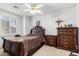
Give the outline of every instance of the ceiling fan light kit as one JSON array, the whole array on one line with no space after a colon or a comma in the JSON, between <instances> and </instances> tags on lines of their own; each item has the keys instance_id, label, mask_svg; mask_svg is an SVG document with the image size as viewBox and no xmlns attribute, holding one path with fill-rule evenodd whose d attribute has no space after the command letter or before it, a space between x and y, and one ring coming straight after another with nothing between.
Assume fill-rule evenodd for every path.
<instances>
[{"instance_id":1,"label":"ceiling fan light kit","mask_svg":"<svg viewBox=\"0 0 79 59\"><path fill-rule=\"evenodd\" d=\"M30 12L32 14L37 14L35 13L42 14L44 13L39 9L44 6L41 4L35 4L29 5L31 4L25 4L26 8L27 7L29 8L23 11Z\"/></svg>"}]
</instances>

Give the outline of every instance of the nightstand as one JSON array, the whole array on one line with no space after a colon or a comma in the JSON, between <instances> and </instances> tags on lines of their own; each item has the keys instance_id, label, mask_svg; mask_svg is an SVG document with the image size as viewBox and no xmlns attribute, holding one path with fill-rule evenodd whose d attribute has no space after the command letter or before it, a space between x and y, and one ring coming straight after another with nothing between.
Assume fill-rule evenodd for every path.
<instances>
[{"instance_id":1,"label":"nightstand","mask_svg":"<svg viewBox=\"0 0 79 59\"><path fill-rule=\"evenodd\" d=\"M56 45L57 37L58 36L52 35L46 35L46 45L52 46L56 47L57 43Z\"/></svg>"}]
</instances>

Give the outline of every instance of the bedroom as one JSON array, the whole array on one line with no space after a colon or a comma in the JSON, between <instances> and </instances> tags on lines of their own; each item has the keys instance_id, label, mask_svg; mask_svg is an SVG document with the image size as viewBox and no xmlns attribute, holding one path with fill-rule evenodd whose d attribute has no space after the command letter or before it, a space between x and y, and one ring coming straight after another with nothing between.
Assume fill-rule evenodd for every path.
<instances>
[{"instance_id":1,"label":"bedroom","mask_svg":"<svg viewBox=\"0 0 79 59\"><path fill-rule=\"evenodd\" d=\"M8 55L7 53L3 53L3 48L2 50L4 43L4 39L3 41L2 36L3 38L8 37L14 37L16 35L20 35L21 37L22 38L18 37L15 37L14 39L18 38L17 39L17 40L12 40L14 41L18 41L19 38L20 40L25 39L25 35L26 36L29 36L31 29L35 26L36 26L37 21L40 21L40 26L42 26L45 30L45 38L48 38L41 48L37 50L33 56L57 56L61 55L59 56L65 56L63 55L68 56L71 52L71 50L76 48L76 43L78 48L78 29L76 35L75 37L73 33L72 37L69 37L67 38L70 39L72 38L72 41L71 40L67 42L63 43L61 40L62 44L69 44L69 47L68 45L62 46L61 47L59 43L56 42L58 42L57 37L59 35L58 32L59 29L56 29L59 27L60 29L64 28L74 28L74 30L74 32L76 28L77 30L79 26L79 25L78 21L79 22L78 18L79 20L78 14L79 16L79 3L0 3L0 55L4 55L2 56ZM28 48L30 46L31 46L28 50L33 47L38 45L40 44L40 40L35 42L38 42L36 43L38 44L34 45L29 41L30 43L27 44L26 42L27 46L29 44ZM12 50L8 52L12 52L16 57L17 52L13 53L14 51L15 50ZM15 48L11 46L6 49L8 49L10 49L8 50ZM10 41L12 42L7 45L9 45L13 43L14 46L14 42ZM59 21L62 23L58 24L58 22ZM5 45L4 48L5 50L6 48L6 47ZM33 9L36 7L37 7L37 9ZM27 39L31 39L28 37L27 37ZM44 50L48 52L43 52ZM34 37L31 38L32 41L32 38L36 38ZM71 49L70 51L67 49ZM26 54L27 56L26 52L25 54L22 55L25 55ZM29 53L33 52L31 51L32 52L27 52ZM38 11L38 12L35 11L39 10ZM22 53L24 52L22 51L21 51ZM74 36L75 38L73 39ZM72 43L70 44L71 41ZM30 9L29 7L30 5ZM73 30L73 29L70 29L72 30ZM77 39L76 37L77 35ZM16 42L15 44L17 44ZM65 51L64 49L65 47ZM52 50L53 48L53 52ZM41 8L38 8L39 7ZM71 33L72 35L72 32ZM38 43L39 41L39 44ZM46 50L47 49L49 50Z\"/></svg>"}]
</instances>

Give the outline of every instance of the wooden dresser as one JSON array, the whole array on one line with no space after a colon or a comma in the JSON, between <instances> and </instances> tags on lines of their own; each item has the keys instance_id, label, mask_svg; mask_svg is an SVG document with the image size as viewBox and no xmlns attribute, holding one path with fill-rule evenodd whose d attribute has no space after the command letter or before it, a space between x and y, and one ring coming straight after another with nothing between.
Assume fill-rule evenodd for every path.
<instances>
[{"instance_id":1,"label":"wooden dresser","mask_svg":"<svg viewBox=\"0 0 79 59\"><path fill-rule=\"evenodd\" d=\"M57 38L57 47L62 49L69 50L75 49L78 43L77 44L78 36L78 28L76 27L69 27L67 28L57 28L58 35Z\"/></svg>"},{"instance_id":2,"label":"wooden dresser","mask_svg":"<svg viewBox=\"0 0 79 59\"><path fill-rule=\"evenodd\" d=\"M52 46L56 47L56 44L57 36L53 35L46 35L46 44Z\"/></svg>"}]
</instances>

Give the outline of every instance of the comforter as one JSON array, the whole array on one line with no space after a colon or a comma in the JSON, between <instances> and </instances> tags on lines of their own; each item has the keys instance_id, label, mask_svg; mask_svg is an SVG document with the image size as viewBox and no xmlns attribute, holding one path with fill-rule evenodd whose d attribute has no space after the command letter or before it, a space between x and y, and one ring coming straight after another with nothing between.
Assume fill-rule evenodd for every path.
<instances>
[{"instance_id":1,"label":"comforter","mask_svg":"<svg viewBox=\"0 0 79 59\"><path fill-rule=\"evenodd\" d=\"M4 50L5 51L9 52L11 54L16 56L18 55L25 56L23 55L28 55L28 54L32 48L33 49L39 47L41 45L42 39L38 36L27 36L25 37L7 37L3 38L4 40L3 46Z\"/></svg>"}]
</instances>

